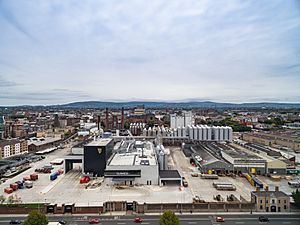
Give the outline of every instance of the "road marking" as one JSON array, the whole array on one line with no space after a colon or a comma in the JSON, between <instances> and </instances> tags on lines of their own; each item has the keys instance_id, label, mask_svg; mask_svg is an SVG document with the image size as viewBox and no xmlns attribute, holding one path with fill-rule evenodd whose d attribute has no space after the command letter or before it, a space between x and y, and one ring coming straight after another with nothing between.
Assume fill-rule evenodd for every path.
<instances>
[{"instance_id":1,"label":"road marking","mask_svg":"<svg viewBox=\"0 0 300 225\"><path fill-rule=\"evenodd\" d=\"M119 222L116 224L127 224L124 222Z\"/></svg>"},{"instance_id":2,"label":"road marking","mask_svg":"<svg viewBox=\"0 0 300 225\"><path fill-rule=\"evenodd\" d=\"M188 222L188 224L197 224L197 222Z\"/></svg>"},{"instance_id":3,"label":"road marking","mask_svg":"<svg viewBox=\"0 0 300 225\"><path fill-rule=\"evenodd\" d=\"M246 222L235 222L235 224L244 224Z\"/></svg>"}]
</instances>

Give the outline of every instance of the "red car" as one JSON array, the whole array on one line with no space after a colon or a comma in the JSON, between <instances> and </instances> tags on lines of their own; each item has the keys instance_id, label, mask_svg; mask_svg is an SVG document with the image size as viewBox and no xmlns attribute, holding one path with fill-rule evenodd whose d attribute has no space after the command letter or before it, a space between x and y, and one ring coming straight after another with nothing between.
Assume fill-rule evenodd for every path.
<instances>
[{"instance_id":1,"label":"red car","mask_svg":"<svg viewBox=\"0 0 300 225\"><path fill-rule=\"evenodd\" d=\"M216 218L216 222L224 222L224 218L221 216L217 216Z\"/></svg>"},{"instance_id":2,"label":"red car","mask_svg":"<svg viewBox=\"0 0 300 225\"><path fill-rule=\"evenodd\" d=\"M142 223L142 218L138 217L137 216L134 220L135 223Z\"/></svg>"},{"instance_id":3,"label":"red car","mask_svg":"<svg viewBox=\"0 0 300 225\"><path fill-rule=\"evenodd\" d=\"M90 218L89 220L89 224L99 224L100 220L99 222L99 219L95 218Z\"/></svg>"}]
</instances>

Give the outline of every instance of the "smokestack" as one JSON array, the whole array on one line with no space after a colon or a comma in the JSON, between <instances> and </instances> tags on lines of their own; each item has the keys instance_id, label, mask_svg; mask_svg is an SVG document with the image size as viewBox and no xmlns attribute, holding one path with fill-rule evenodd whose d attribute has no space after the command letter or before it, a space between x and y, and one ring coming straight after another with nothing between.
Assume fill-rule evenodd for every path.
<instances>
[{"instance_id":1,"label":"smokestack","mask_svg":"<svg viewBox=\"0 0 300 225\"><path fill-rule=\"evenodd\" d=\"M122 112L121 119L121 128L124 129L124 107L122 107L122 111L121 114Z\"/></svg>"},{"instance_id":2,"label":"smokestack","mask_svg":"<svg viewBox=\"0 0 300 225\"><path fill-rule=\"evenodd\" d=\"M100 119L100 115L98 115L97 125L98 127L98 131L100 131L100 126L101 120Z\"/></svg>"},{"instance_id":3,"label":"smokestack","mask_svg":"<svg viewBox=\"0 0 300 225\"><path fill-rule=\"evenodd\" d=\"M105 129L108 130L109 128L108 127L109 123L108 118L108 108L106 108L106 123L105 121L106 126Z\"/></svg>"}]
</instances>

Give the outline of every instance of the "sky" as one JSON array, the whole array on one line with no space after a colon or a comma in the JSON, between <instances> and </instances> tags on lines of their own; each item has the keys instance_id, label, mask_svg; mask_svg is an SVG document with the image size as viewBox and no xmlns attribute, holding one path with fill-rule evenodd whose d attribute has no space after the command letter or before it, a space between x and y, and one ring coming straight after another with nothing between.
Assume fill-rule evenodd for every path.
<instances>
[{"instance_id":1,"label":"sky","mask_svg":"<svg viewBox=\"0 0 300 225\"><path fill-rule=\"evenodd\" d=\"M152 101L208 101L240 103L245 102L300 102L300 0L258 0L254 1L236 0L169 0L87 0L83 1L73 0L0 0L0 105L47 105L89 100L110 101L133 101L137 100Z\"/></svg>"}]
</instances>

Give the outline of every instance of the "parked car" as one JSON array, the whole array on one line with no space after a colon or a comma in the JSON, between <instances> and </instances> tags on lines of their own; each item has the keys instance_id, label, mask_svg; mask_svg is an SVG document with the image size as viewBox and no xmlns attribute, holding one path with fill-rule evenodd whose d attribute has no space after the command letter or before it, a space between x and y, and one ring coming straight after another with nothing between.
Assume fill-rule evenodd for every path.
<instances>
[{"instance_id":1,"label":"parked car","mask_svg":"<svg viewBox=\"0 0 300 225\"><path fill-rule=\"evenodd\" d=\"M216 222L224 222L225 221L224 218L225 217L219 216L216 217Z\"/></svg>"},{"instance_id":2,"label":"parked car","mask_svg":"<svg viewBox=\"0 0 300 225\"><path fill-rule=\"evenodd\" d=\"M265 216L259 216L259 221L262 222L269 222L269 218Z\"/></svg>"},{"instance_id":3,"label":"parked car","mask_svg":"<svg viewBox=\"0 0 300 225\"><path fill-rule=\"evenodd\" d=\"M135 219L134 217L134 222L137 223L142 223L143 220L141 219L143 218L137 217Z\"/></svg>"},{"instance_id":4,"label":"parked car","mask_svg":"<svg viewBox=\"0 0 300 225\"><path fill-rule=\"evenodd\" d=\"M9 224L21 224L22 222L23 221L17 220L11 220Z\"/></svg>"},{"instance_id":5,"label":"parked car","mask_svg":"<svg viewBox=\"0 0 300 225\"><path fill-rule=\"evenodd\" d=\"M95 218L90 218L89 220L89 224L98 224L100 222L99 219Z\"/></svg>"},{"instance_id":6,"label":"parked car","mask_svg":"<svg viewBox=\"0 0 300 225\"><path fill-rule=\"evenodd\" d=\"M66 221L62 220L58 222L58 223L62 225L66 225L68 223Z\"/></svg>"}]
</instances>

